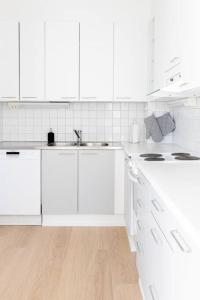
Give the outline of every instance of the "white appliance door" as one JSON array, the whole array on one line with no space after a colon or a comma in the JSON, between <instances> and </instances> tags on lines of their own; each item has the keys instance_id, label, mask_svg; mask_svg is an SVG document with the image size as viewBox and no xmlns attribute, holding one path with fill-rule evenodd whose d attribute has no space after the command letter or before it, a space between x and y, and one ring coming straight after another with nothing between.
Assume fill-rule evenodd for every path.
<instances>
[{"instance_id":1,"label":"white appliance door","mask_svg":"<svg viewBox=\"0 0 200 300\"><path fill-rule=\"evenodd\" d=\"M40 189L40 151L31 151L29 150L12 152L14 151L6 151L0 152L0 215L40 215L41 210Z\"/></svg>"}]
</instances>

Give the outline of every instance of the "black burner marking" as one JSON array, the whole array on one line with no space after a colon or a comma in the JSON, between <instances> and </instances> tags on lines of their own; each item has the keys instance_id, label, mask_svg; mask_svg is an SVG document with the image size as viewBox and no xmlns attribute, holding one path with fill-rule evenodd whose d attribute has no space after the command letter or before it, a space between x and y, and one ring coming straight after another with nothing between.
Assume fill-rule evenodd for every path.
<instances>
[{"instance_id":1,"label":"black burner marking","mask_svg":"<svg viewBox=\"0 0 200 300\"><path fill-rule=\"evenodd\" d=\"M189 161L190 159L190 161L195 160L200 160L200 157L192 156L184 156L186 157L182 156L178 156L174 158L177 160Z\"/></svg>"},{"instance_id":2,"label":"black burner marking","mask_svg":"<svg viewBox=\"0 0 200 300\"><path fill-rule=\"evenodd\" d=\"M170 155L175 156L190 156L190 154L188 153L173 153Z\"/></svg>"},{"instance_id":3,"label":"black burner marking","mask_svg":"<svg viewBox=\"0 0 200 300\"><path fill-rule=\"evenodd\" d=\"M161 157L149 157L144 159L146 161L165 161L165 159Z\"/></svg>"},{"instance_id":4,"label":"black burner marking","mask_svg":"<svg viewBox=\"0 0 200 300\"><path fill-rule=\"evenodd\" d=\"M162 154L152 153L144 153L146 154L141 154L140 157L147 158L157 158L162 157Z\"/></svg>"}]
</instances>

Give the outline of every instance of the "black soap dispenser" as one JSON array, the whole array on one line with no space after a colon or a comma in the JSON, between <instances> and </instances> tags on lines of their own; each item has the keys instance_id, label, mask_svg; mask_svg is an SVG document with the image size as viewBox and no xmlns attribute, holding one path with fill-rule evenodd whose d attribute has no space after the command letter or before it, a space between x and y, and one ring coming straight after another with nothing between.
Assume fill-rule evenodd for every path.
<instances>
[{"instance_id":1,"label":"black soap dispenser","mask_svg":"<svg viewBox=\"0 0 200 300\"><path fill-rule=\"evenodd\" d=\"M50 130L48 133L48 146L54 146L55 144L55 136L53 131L51 127Z\"/></svg>"}]
</instances>

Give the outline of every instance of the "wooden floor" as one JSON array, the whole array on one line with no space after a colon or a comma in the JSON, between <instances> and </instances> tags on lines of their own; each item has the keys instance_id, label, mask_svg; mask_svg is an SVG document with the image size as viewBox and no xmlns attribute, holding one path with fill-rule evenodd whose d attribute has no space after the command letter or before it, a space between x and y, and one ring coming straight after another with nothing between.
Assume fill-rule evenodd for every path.
<instances>
[{"instance_id":1,"label":"wooden floor","mask_svg":"<svg viewBox=\"0 0 200 300\"><path fill-rule=\"evenodd\" d=\"M128 242L124 228L97 228L93 227L89 228L61 228L25 226L0 226L0 299L3 300L110 300L141 300L138 285L137 286L138 277L135 266L134 257L129 251Z\"/></svg>"}]
</instances>

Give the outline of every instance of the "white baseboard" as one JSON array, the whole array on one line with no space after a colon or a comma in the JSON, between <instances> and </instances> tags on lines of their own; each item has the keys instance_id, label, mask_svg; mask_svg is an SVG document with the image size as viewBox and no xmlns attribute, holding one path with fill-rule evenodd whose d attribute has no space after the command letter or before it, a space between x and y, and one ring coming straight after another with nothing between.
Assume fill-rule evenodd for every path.
<instances>
[{"instance_id":1,"label":"white baseboard","mask_svg":"<svg viewBox=\"0 0 200 300\"><path fill-rule=\"evenodd\" d=\"M146 300L143 289L140 277L139 279L139 285L142 297L143 300Z\"/></svg>"},{"instance_id":2,"label":"white baseboard","mask_svg":"<svg viewBox=\"0 0 200 300\"><path fill-rule=\"evenodd\" d=\"M111 227L120 226L125 226L124 217L123 215L43 215L43 220L42 225L45 226L67 226L71 227L80 226L95 226L100 227L107 226Z\"/></svg>"},{"instance_id":3,"label":"white baseboard","mask_svg":"<svg viewBox=\"0 0 200 300\"><path fill-rule=\"evenodd\" d=\"M42 223L42 217L40 216L12 216L8 215L10 216L0 216L0 225L41 225Z\"/></svg>"}]
</instances>

